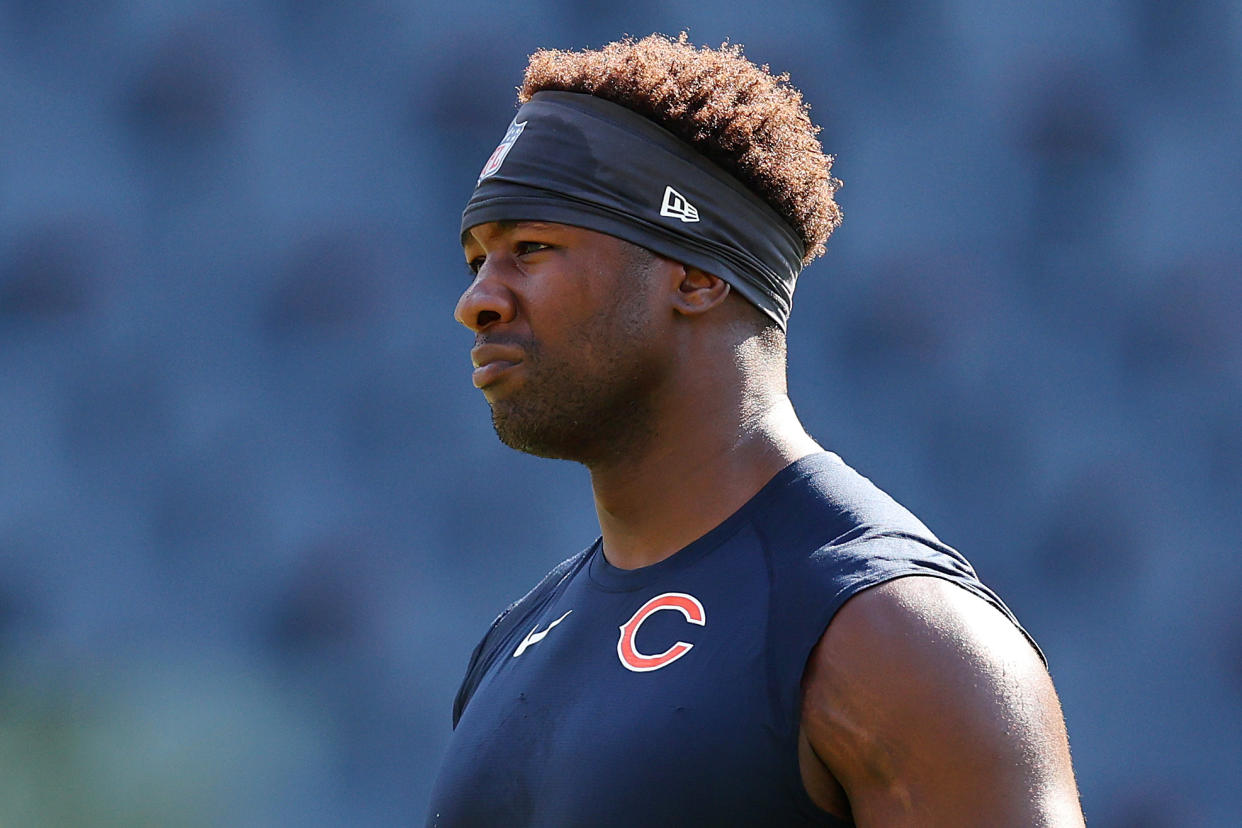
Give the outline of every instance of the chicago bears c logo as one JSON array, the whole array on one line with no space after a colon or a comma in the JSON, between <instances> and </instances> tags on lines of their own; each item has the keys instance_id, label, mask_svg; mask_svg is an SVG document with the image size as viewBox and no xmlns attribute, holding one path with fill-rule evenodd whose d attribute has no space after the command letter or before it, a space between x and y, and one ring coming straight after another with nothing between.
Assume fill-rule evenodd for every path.
<instances>
[{"instance_id":1,"label":"chicago bears c logo","mask_svg":"<svg viewBox=\"0 0 1242 828\"><path fill-rule=\"evenodd\" d=\"M660 610L678 610L689 623L705 626L705 611L700 601L691 595L680 593L664 593L649 600L621 627L617 650L620 661L628 669L635 672L647 672L663 668L685 655L695 645L682 641L678 641L661 654L647 655L637 651L635 640L638 629L651 615Z\"/></svg>"}]
</instances>

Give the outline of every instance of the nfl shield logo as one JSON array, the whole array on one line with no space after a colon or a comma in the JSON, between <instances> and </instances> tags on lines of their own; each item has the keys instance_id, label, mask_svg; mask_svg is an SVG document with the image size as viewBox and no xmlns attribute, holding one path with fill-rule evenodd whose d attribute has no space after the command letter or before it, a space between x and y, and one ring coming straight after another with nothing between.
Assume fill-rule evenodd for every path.
<instances>
[{"instance_id":1,"label":"nfl shield logo","mask_svg":"<svg viewBox=\"0 0 1242 828\"><path fill-rule=\"evenodd\" d=\"M486 163L478 178L478 183L496 173L500 168L507 155L521 134L527 122L519 122L515 120L509 127L504 137Z\"/></svg>"}]
</instances>

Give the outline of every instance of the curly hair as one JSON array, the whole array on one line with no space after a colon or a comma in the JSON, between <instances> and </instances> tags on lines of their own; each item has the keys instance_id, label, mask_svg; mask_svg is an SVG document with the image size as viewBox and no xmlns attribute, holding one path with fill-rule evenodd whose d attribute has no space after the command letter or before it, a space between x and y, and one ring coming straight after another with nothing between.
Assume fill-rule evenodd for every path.
<instances>
[{"instance_id":1,"label":"curly hair","mask_svg":"<svg viewBox=\"0 0 1242 828\"><path fill-rule=\"evenodd\" d=\"M638 40L627 38L607 44L597 51L538 50L531 55L517 99L523 104L537 92L547 90L587 93L617 103L645 116L682 139L731 174L776 210L800 235L805 248L804 266L824 252L824 243L841 221L841 212L833 197L841 182L831 176L832 156L825 155L800 92L789 84L788 74L772 75L767 65L758 66L744 57L741 45L724 43L719 49L693 46L684 31L675 39L656 33Z\"/></svg>"}]
</instances>

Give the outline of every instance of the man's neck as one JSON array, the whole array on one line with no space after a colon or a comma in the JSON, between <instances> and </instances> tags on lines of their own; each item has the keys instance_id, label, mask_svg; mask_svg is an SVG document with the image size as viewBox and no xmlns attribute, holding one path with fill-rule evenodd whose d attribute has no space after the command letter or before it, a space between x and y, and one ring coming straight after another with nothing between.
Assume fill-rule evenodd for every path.
<instances>
[{"instance_id":1,"label":"man's neck","mask_svg":"<svg viewBox=\"0 0 1242 828\"><path fill-rule=\"evenodd\" d=\"M663 418L661 433L645 450L592 465L590 471L606 559L618 568L633 569L659 562L713 529L741 507L782 469L796 460L821 449L801 426L786 395L782 392L733 406L728 421L707 422L695 414L711 407L682 412L685 416Z\"/></svg>"}]
</instances>

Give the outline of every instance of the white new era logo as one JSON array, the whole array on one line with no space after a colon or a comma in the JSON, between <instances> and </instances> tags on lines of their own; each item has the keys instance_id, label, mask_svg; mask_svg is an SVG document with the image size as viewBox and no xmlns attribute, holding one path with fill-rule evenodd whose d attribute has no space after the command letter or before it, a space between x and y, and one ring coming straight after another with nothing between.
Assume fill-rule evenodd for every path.
<instances>
[{"instance_id":1,"label":"white new era logo","mask_svg":"<svg viewBox=\"0 0 1242 828\"><path fill-rule=\"evenodd\" d=\"M677 218L686 223L699 221L698 210L679 193L670 186L667 186L663 197L663 201L660 212L662 216Z\"/></svg>"}]
</instances>

